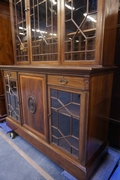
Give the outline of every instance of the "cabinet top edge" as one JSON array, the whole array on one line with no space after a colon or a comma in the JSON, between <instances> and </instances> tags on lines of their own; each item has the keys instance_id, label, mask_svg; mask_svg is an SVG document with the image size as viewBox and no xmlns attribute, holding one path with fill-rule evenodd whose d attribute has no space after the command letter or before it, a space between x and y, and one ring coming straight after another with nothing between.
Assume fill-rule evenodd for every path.
<instances>
[{"instance_id":1,"label":"cabinet top edge","mask_svg":"<svg viewBox=\"0 0 120 180\"><path fill-rule=\"evenodd\" d=\"M23 72L27 71L28 72L40 73L49 74L61 74L62 72L62 75L91 75L110 72L111 71L113 72L116 67L116 66L105 67L99 66L82 67L72 66L65 66L67 67L61 66L35 66L27 65L29 66L25 65L0 65L0 69L5 70L18 71Z\"/></svg>"}]
</instances>

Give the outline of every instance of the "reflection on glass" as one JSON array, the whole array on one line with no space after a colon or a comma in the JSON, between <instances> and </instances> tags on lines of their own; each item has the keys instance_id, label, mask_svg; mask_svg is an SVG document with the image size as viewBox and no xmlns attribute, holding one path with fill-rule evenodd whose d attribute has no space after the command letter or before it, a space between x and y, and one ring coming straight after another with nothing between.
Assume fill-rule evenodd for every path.
<instances>
[{"instance_id":1,"label":"reflection on glass","mask_svg":"<svg viewBox=\"0 0 120 180\"><path fill-rule=\"evenodd\" d=\"M65 59L66 61L70 61L77 60L77 61L82 60L94 60L94 56L92 55L95 53L91 53L92 54L90 58L90 53L89 54L89 59L87 53L87 51L90 50L95 51L95 39L96 33L97 13L97 0L88 0L90 1L84 0L79 1L77 0L66 0L65 3ZM90 43L91 44L91 48L90 45Z\"/></svg>"},{"instance_id":2,"label":"reflection on glass","mask_svg":"<svg viewBox=\"0 0 120 180\"><path fill-rule=\"evenodd\" d=\"M57 0L55 1L51 0L42 1L44 0L31 0L30 3L30 11L31 25L32 43L32 47L33 61L56 61L57 59L57 55L58 51L57 46L58 42L57 31Z\"/></svg>"},{"instance_id":3,"label":"reflection on glass","mask_svg":"<svg viewBox=\"0 0 120 180\"><path fill-rule=\"evenodd\" d=\"M75 93L68 92L57 90L51 89L51 127L52 143L53 143L58 146L64 150L68 153L76 157L78 157L79 143L79 132L80 114L80 95Z\"/></svg>"}]
</instances>

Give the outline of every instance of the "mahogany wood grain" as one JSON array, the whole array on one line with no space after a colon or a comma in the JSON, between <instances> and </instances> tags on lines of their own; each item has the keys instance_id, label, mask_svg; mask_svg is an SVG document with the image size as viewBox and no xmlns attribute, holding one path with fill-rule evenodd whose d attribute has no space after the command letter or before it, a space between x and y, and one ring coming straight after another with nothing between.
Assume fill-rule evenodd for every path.
<instances>
[{"instance_id":1,"label":"mahogany wood grain","mask_svg":"<svg viewBox=\"0 0 120 180\"><path fill-rule=\"evenodd\" d=\"M13 72L9 71L4 71L4 76L6 79L9 75L9 78L16 79L17 79L17 73L12 71Z\"/></svg>"},{"instance_id":2,"label":"mahogany wood grain","mask_svg":"<svg viewBox=\"0 0 120 180\"><path fill-rule=\"evenodd\" d=\"M48 75L48 84L59 85L59 86L70 87L81 89L83 90L86 89L85 79L80 77L74 77L64 76L60 76Z\"/></svg>"},{"instance_id":3,"label":"mahogany wood grain","mask_svg":"<svg viewBox=\"0 0 120 180\"><path fill-rule=\"evenodd\" d=\"M4 117L2 116L6 115L5 101L5 95L4 94L2 95L1 93L0 98L0 117Z\"/></svg>"},{"instance_id":4,"label":"mahogany wood grain","mask_svg":"<svg viewBox=\"0 0 120 180\"><path fill-rule=\"evenodd\" d=\"M117 29L116 42L116 46L115 50L114 63L117 67L114 73L113 84L112 95L111 104L110 115L109 132L108 137L110 146L117 147L115 148L120 148L120 63L119 59L120 55L120 2L119 4L119 9L118 14L119 12L118 21Z\"/></svg>"},{"instance_id":5,"label":"mahogany wood grain","mask_svg":"<svg viewBox=\"0 0 120 180\"><path fill-rule=\"evenodd\" d=\"M114 64L114 55L115 51L116 37L117 27L118 11L118 7L119 1L117 0L114 1L114 5L113 6L113 1L111 0L106 0L105 3L106 8L105 11L105 24L104 35L103 52L103 57L102 62L103 60L103 66L110 66Z\"/></svg>"},{"instance_id":6,"label":"mahogany wood grain","mask_svg":"<svg viewBox=\"0 0 120 180\"><path fill-rule=\"evenodd\" d=\"M107 142L108 130L109 120L110 110L110 106L112 90L113 73L108 73L110 74L105 74L90 78L90 90L89 111L88 130L88 144L87 151L88 153L87 158L87 162L93 155L94 157L95 152L106 142Z\"/></svg>"},{"instance_id":7,"label":"mahogany wood grain","mask_svg":"<svg viewBox=\"0 0 120 180\"><path fill-rule=\"evenodd\" d=\"M0 2L0 65L6 65L13 64L13 56L12 39L11 33L10 18L9 5L8 3ZM3 97L4 98L0 99L0 114L2 115L6 114L5 102L5 98ZM0 73L0 95L4 94L3 79L2 81L1 71Z\"/></svg>"},{"instance_id":8,"label":"mahogany wood grain","mask_svg":"<svg viewBox=\"0 0 120 180\"><path fill-rule=\"evenodd\" d=\"M46 81L46 77L43 75L37 76L29 75L23 74L25 75L20 74L20 86L21 94L22 112L23 117L22 124L22 125L29 129L30 127L31 131L34 130L37 132L38 132L46 138L46 117L46 87L45 83ZM28 101L30 97L34 97L35 107L36 108L34 113L31 112L29 107L29 103Z\"/></svg>"},{"instance_id":9,"label":"mahogany wood grain","mask_svg":"<svg viewBox=\"0 0 120 180\"><path fill-rule=\"evenodd\" d=\"M3 65L1 64L6 65L13 64L13 56L12 41L11 33L10 18L8 15L9 13L9 7L6 7L5 5L5 7L7 11L7 12L5 11L4 13L4 6L0 4L0 21L1 25L0 32L0 64ZM3 9L3 13L2 11Z\"/></svg>"}]
</instances>

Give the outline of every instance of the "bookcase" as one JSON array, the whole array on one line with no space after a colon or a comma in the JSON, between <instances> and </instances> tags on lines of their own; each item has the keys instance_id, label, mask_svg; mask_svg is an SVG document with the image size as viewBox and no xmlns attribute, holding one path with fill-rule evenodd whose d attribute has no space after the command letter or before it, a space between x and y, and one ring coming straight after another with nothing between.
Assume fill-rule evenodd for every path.
<instances>
[{"instance_id":1,"label":"bookcase","mask_svg":"<svg viewBox=\"0 0 120 180\"><path fill-rule=\"evenodd\" d=\"M64 169L80 180L88 180L92 175L104 157L107 152L108 142L107 138L113 77L114 67L113 59L115 43L118 8L118 1L106 0L49 0L10 0L11 23L14 53L14 65L4 66L0 66L2 72L6 95L6 105L8 114L6 121L8 125L17 133Z\"/></svg>"}]
</instances>

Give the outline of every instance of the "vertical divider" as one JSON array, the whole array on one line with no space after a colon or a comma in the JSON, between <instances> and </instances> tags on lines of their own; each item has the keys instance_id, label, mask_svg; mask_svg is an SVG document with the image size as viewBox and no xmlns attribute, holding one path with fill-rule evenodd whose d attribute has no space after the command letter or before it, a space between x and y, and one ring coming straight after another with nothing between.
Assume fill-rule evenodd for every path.
<instances>
[{"instance_id":1,"label":"vertical divider","mask_svg":"<svg viewBox=\"0 0 120 180\"><path fill-rule=\"evenodd\" d=\"M32 59L32 50L31 37L31 28L30 15L30 7L31 9L30 5L30 1L27 1L25 0L25 8L29 9L26 11L26 20L27 32L28 46L28 60L31 65Z\"/></svg>"}]
</instances>

